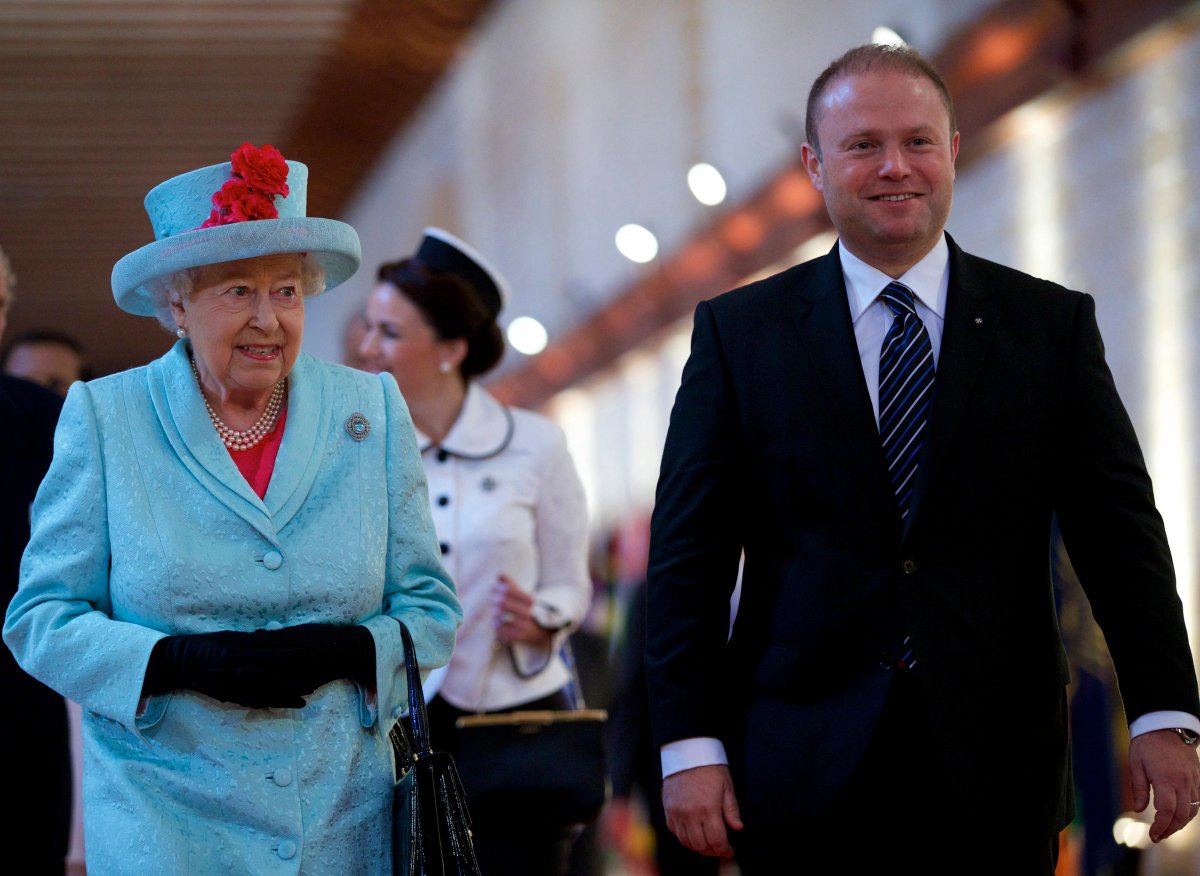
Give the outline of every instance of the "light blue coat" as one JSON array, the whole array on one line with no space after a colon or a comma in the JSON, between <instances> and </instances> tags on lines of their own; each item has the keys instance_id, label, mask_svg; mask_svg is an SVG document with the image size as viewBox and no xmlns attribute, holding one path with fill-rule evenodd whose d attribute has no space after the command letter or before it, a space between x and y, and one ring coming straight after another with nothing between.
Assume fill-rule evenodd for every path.
<instances>
[{"instance_id":1,"label":"light blue coat","mask_svg":"<svg viewBox=\"0 0 1200 876\"><path fill-rule=\"evenodd\" d=\"M23 559L20 588L8 611L3 636L24 669L83 706L85 844L89 872L101 874L195 874L390 873L391 755L386 732L407 699L397 617L411 629L423 670L447 662L462 613L441 561L410 417L393 379L323 363L301 354L290 376L286 428L265 500L254 493L215 434L181 343L149 365L71 388L57 430L54 459L34 505L32 538ZM185 690L139 702L144 673L153 644L165 634L270 628L311 622L361 623L376 642L377 675L374 693L343 680L327 684L308 697L305 709L250 710ZM365 440L353 440L344 425L357 412L371 424Z\"/></svg>"}]
</instances>

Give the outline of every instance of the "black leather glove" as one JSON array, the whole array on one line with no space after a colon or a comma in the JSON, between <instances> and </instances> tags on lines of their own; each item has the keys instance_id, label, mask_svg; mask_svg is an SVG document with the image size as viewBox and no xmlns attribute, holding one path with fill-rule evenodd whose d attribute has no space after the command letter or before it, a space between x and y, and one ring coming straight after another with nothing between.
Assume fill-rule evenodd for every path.
<instances>
[{"instance_id":1,"label":"black leather glove","mask_svg":"<svg viewBox=\"0 0 1200 876\"><path fill-rule=\"evenodd\" d=\"M303 697L332 680L347 678L369 688L375 685L375 643L368 629L362 626L315 623L270 630L258 630L251 632L218 632L168 637L159 641L152 650L142 692L152 695L178 689L191 689L223 701L254 708L302 708L305 704Z\"/></svg>"},{"instance_id":2,"label":"black leather glove","mask_svg":"<svg viewBox=\"0 0 1200 876\"><path fill-rule=\"evenodd\" d=\"M350 679L366 689L375 687L376 663L374 638L365 626L327 623L310 623L273 630L259 630L251 634L261 647L286 651L295 654L294 673L314 690L324 684L337 679Z\"/></svg>"},{"instance_id":3,"label":"black leather glove","mask_svg":"<svg viewBox=\"0 0 1200 876\"><path fill-rule=\"evenodd\" d=\"M253 708L299 708L305 705L303 696L314 689L295 669L296 663L306 656L301 649L280 647L263 648L256 639L257 633L219 631L211 633L170 636L158 641L151 652L143 685L143 693L152 695L180 689L194 690L219 700Z\"/></svg>"}]
</instances>

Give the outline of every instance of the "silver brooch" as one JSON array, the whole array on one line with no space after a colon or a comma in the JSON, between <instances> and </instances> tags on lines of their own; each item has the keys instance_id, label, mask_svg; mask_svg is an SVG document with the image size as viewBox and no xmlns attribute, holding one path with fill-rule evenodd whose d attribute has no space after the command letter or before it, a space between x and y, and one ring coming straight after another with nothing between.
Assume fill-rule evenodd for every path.
<instances>
[{"instance_id":1,"label":"silver brooch","mask_svg":"<svg viewBox=\"0 0 1200 876\"><path fill-rule=\"evenodd\" d=\"M350 416L345 425L345 428L350 437L357 441L363 441L367 436L371 429L370 423L363 414L356 412Z\"/></svg>"}]
</instances>

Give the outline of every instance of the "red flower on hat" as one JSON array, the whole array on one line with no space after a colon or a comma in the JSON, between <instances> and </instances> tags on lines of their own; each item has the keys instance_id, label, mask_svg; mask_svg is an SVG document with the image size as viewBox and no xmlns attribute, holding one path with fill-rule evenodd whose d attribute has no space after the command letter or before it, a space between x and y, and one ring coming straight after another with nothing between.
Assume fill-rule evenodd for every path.
<instances>
[{"instance_id":1,"label":"red flower on hat","mask_svg":"<svg viewBox=\"0 0 1200 876\"><path fill-rule=\"evenodd\" d=\"M287 196L290 192L287 183L288 165L280 152L268 143L259 148L245 141L231 156L233 172L243 178L251 188L256 189L266 194Z\"/></svg>"},{"instance_id":2,"label":"red flower on hat","mask_svg":"<svg viewBox=\"0 0 1200 876\"><path fill-rule=\"evenodd\" d=\"M225 223L277 218L278 211L273 202L273 196L260 191L250 186L243 180L233 178L224 183L221 190L213 195L214 206L219 215L226 217Z\"/></svg>"},{"instance_id":3,"label":"red flower on hat","mask_svg":"<svg viewBox=\"0 0 1200 876\"><path fill-rule=\"evenodd\" d=\"M200 228L206 228L239 222L278 218L278 210L274 202L276 195L288 196L289 188L286 181L289 168L281 153L271 145L265 144L259 148L246 141L230 156L233 174L212 197L213 210Z\"/></svg>"}]
</instances>

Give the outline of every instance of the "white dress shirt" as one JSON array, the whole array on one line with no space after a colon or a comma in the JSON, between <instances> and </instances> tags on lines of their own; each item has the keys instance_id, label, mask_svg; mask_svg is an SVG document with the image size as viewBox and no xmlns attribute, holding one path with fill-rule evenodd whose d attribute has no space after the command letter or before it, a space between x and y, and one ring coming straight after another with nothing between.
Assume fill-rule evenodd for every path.
<instances>
[{"instance_id":1,"label":"white dress shirt","mask_svg":"<svg viewBox=\"0 0 1200 876\"><path fill-rule=\"evenodd\" d=\"M460 416L439 446L418 431L433 520L443 554L442 561L456 583L464 617L449 664L425 689L427 697L436 691L452 705L467 711L492 711L506 709L556 692L567 684L571 675L557 652L565 635L580 623L590 604L592 589L587 566L588 534L585 494L561 430L551 420L529 411L507 408L480 387L470 383ZM501 573L535 597L534 620L546 628L561 629L550 650L518 643L512 647L521 673L516 672L505 648L496 648L494 590Z\"/></svg>"},{"instance_id":2,"label":"white dress shirt","mask_svg":"<svg viewBox=\"0 0 1200 876\"><path fill-rule=\"evenodd\" d=\"M882 344L894 318L892 311L878 296L893 279L869 265L839 244L839 253L860 360L877 422L879 415L879 363ZM929 335L936 364L939 356L948 294L949 268L949 247L943 235L930 252L897 280L912 291L917 311ZM723 744L715 738L695 737L669 743L661 748L662 777L697 766L729 763ZM1188 728L1200 733L1200 718L1182 712L1151 712L1137 718L1130 726L1131 737L1154 730L1178 727Z\"/></svg>"}]
</instances>

